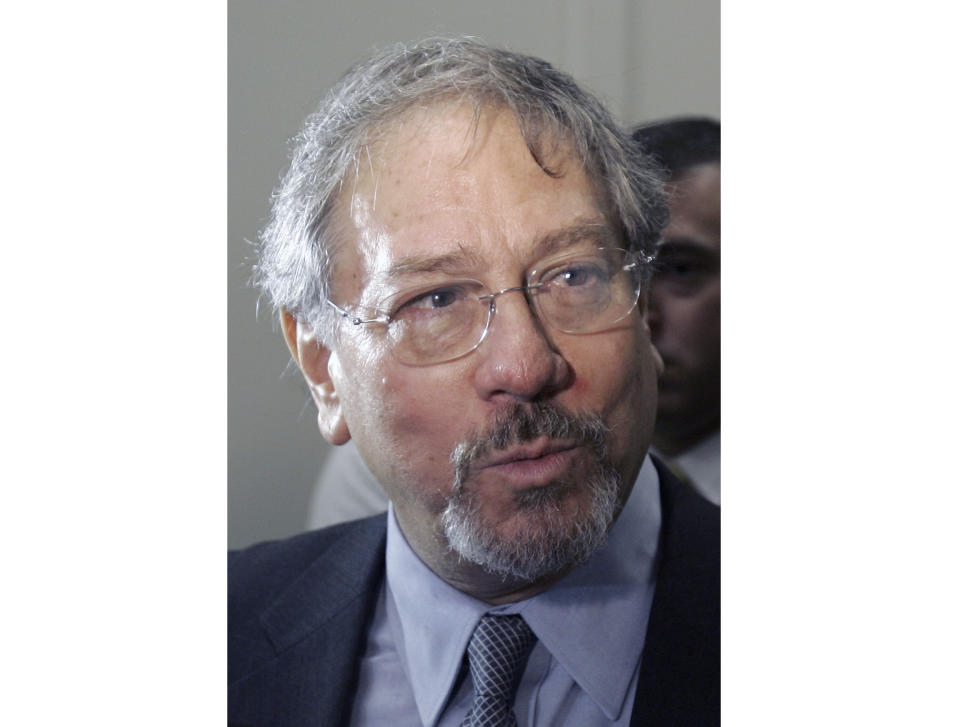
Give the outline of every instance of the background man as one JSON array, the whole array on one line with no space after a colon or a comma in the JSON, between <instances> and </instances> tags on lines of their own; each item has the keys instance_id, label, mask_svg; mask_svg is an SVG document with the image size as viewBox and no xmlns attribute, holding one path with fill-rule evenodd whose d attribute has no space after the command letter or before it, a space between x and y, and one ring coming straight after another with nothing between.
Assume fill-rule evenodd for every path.
<instances>
[{"instance_id":1,"label":"background man","mask_svg":"<svg viewBox=\"0 0 960 727\"><path fill-rule=\"evenodd\" d=\"M652 252L667 218L661 187L652 167L593 97L544 62L459 39L439 39L381 53L350 71L307 119L262 238L258 277L280 312L283 334L317 404L320 431L335 446L351 440L390 498L388 513L233 553L230 568L230 712L236 724L432 724L545 724L716 724L719 720L718 511L647 456L656 408L656 379L663 366L644 318Z\"/></svg>"},{"instance_id":2,"label":"background man","mask_svg":"<svg viewBox=\"0 0 960 727\"><path fill-rule=\"evenodd\" d=\"M657 417L653 444L674 471L712 502L720 505L720 123L707 118L679 118L638 127L632 135L663 167L668 177L670 220L659 251L651 289L649 319L654 343L664 360L665 370L660 382ZM354 446L349 445L332 450L321 468L309 515L309 527L316 528L384 511L388 497L367 468Z\"/></svg>"},{"instance_id":3,"label":"background man","mask_svg":"<svg viewBox=\"0 0 960 727\"><path fill-rule=\"evenodd\" d=\"M658 253L657 268L651 288L649 318L653 341L665 364L660 381L656 427L653 441L656 452L668 458L668 463L709 500L720 505L720 311L721 289L720 266L720 125L713 120L681 118L641 127L632 134L665 168L669 174L670 220Z\"/></svg>"}]
</instances>

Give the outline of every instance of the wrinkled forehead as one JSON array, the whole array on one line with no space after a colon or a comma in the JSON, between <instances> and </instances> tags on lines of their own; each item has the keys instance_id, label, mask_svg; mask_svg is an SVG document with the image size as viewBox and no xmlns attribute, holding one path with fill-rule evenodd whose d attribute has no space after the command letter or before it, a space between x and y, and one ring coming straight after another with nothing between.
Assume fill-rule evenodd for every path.
<instances>
[{"instance_id":1,"label":"wrinkled forehead","mask_svg":"<svg viewBox=\"0 0 960 727\"><path fill-rule=\"evenodd\" d=\"M561 167L566 162L577 158L572 132L558 122L552 122L542 113L532 110L525 112L522 118L504 102L495 98L472 98L457 96L448 96L429 100L422 104L402 108L373 124L363 135L363 146L374 153L383 153L396 144L411 142L419 146L425 139L443 132L447 128L455 130L451 137L460 141L461 148L450 151L463 162L494 133L509 137L510 141L526 148L528 154L548 170L555 164Z\"/></svg>"},{"instance_id":2,"label":"wrinkled forehead","mask_svg":"<svg viewBox=\"0 0 960 727\"><path fill-rule=\"evenodd\" d=\"M491 184L508 174L516 180L537 184L542 176L558 177L576 170L588 171L576 152L568 132L536 122L536 117L522 122L512 111L502 105L461 100L449 100L409 109L381 123L367 133L357 160L344 182L344 188L352 191L351 203L355 204L357 195L372 194L392 182L416 189L429 188L430 182L446 172L445 182L468 187L483 171L487 172L486 183ZM481 169L474 162L483 155L514 162L509 166L502 164L493 169Z\"/></svg>"},{"instance_id":3,"label":"wrinkled forehead","mask_svg":"<svg viewBox=\"0 0 960 727\"><path fill-rule=\"evenodd\" d=\"M523 224L521 210L542 210L554 205L558 215L567 212L570 223L604 226L611 217L604 195L568 140L554 132L535 130L525 136L514 113L500 106L481 106L468 102L450 102L411 110L379 127L367 140L345 181L337 201L341 237L337 259L338 276L360 284L395 266L397 255L409 254L413 239L426 247L452 243L480 258L493 242L524 238Z\"/></svg>"}]
</instances>

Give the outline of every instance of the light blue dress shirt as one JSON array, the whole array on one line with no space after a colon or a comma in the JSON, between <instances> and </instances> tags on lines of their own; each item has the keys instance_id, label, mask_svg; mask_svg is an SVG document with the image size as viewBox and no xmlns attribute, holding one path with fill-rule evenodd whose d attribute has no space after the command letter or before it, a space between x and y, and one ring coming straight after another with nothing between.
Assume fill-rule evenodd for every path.
<instances>
[{"instance_id":1,"label":"light blue dress shirt","mask_svg":"<svg viewBox=\"0 0 960 727\"><path fill-rule=\"evenodd\" d=\"M397 525L391 505L388 515L385 582L370 630L353 709L352 725L363 727L459 727L472 701L472 684L467 669L460 670L469 638L483 614L521 613L538 638L519 686L514 708L520 726L555 726L629 725L654 587L654 570L661 519L658 474L647 455L627 503L602 549L548 590L522 602L496 607L456 590L431 571L411 549Z\"/></svg>"}]
</instances>

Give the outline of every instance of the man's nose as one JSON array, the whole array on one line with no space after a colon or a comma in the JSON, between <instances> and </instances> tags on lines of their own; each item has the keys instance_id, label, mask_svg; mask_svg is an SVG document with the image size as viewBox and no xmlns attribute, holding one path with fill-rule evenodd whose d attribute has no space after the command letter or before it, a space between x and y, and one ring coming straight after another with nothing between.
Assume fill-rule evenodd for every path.
<instances>
[{"instance_id":1,"label":"man's nose","mask_svg":"<svg viewBox=\"0 0 960 727\"><path fill-rule=\"evenodd\" d=\"M475 375L475 381L478 392L483 399L506 398L523 401L531 401L565 388L569 383L572 371L567 361L549 338L545 329L532 310L522 290L512 290L494 298L495 311L489 333L477 351L479 362Z\"/></svg>"}]
</instances>

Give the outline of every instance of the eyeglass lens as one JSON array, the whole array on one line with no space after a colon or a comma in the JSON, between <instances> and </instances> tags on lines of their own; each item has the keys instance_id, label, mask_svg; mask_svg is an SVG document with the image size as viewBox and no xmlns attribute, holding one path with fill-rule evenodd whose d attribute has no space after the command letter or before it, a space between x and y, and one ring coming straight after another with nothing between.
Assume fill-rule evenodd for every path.
<instances>
[{"instance_id":1,"label":"eyeglass lens","mask_svg":"<svg viewBox=\"0 0 960 727\"><path fill-rule=\"evenodd\" d=\"M612 326L632 312L639 295L639 281L626 251L618 248L600 248L590 252L559 257L531 271L528 285L492 293L482 283L472 280L457 280L399 293L386 300L382 308L388 314L387 335L396 357L407 364L422 365L445 362L464 355L480 345L489 329L499 295L512 291L525 292L532 309L545 325L567 333L593 333Z\"/></svg>"}]
</instances>

